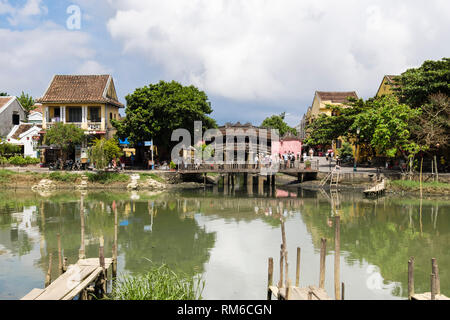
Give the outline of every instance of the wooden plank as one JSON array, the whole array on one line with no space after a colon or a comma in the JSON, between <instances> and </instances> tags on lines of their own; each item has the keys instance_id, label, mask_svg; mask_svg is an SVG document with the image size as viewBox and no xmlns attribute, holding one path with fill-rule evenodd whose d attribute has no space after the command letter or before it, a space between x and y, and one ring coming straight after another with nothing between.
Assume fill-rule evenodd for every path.
<instances>
[{"instance_id":1,"label":"wooden plank","mask_svg":"<svg viewBox=\"0 0 450 320\"><path fill-rule=\"evenodd\" d=\"M428 293L416 294L412 296L412 300L431 300L431 294L430 292L426 292ZM436 295L436 300L450 300L450 298L443 295Z\"/></svg>"},{"instance_id":2,"label":"wooden plank","mask_svg":"<svg viewBox=\"0 0 450 320\"><path fill-rule=\"evenodd\" d=\"M100 265L100 263L99 258L89 258L87 259L80 259L77 263L78 266L90 266L99 267ZM113 260L112 258L105 258L105 269L108 269L111 264L112 264Z\"/></svg>"},{"instance_id":3,"label":"wooden plank","mask_svg":"<svg viewBox=\"0 0 450 320\"><path fill-rule=\"evenodd\" d=\"M97 268L93 266L71 266L66 273L65 273L52 283L36 300L60 300L65 296L76 286L92 273Z\"/></svg>"},{"instance_id":4,"label":"wooden plank","mask_svg":"<svg viewBox=\"0 0 450 320\"><path fill-rule=\"evenodd\" d=\"M91 283L96 280L96 279L102 271L103 269L99 267L93 271L90 275L65 296L61 299L64 300L72 300L84 289Z\"/></svg>"},{"instance_id":5,"label":"wooden plank","mask_svg":"<svg viewBox=\"0 0 450 320\"><path fill-rule=\"evenodd\" d=\"M309 296L311 292L311 300L331 300L331 299L328 295L324 289L318 288L314 286L309 286L311 287L302 288L294 287L290 287L289 292L289 300L309 300ZM286 295L286 288L282 288L278 290L278 292L281 296L282 299L285 299Z\"/></svg>"},{"instance_id":6,"label":"wooden plank","mask_svg":"<svg viewBox=\"0 0 450 320\"><path fill-rule=\"evenodd\" d=\"M40 289L36 288L31 291L25 296L22 298L20 299L23 300L34 300L40 295L44 292L44 289Z\"/></svg>"}]
</instances>

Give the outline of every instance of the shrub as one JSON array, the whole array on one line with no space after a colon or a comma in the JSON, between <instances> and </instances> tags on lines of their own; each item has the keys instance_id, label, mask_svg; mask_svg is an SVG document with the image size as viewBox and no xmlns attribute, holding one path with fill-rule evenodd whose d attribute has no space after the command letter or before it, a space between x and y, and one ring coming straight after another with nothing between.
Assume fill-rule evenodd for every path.
<instances>
[{"instance_id":1,"label":"shrub","mask_svg":"<svg viewBox=\"0 0 450 320\"><path fill-rule=\"evenodd\" d=\"M21 156L16 156L12 157L8 160L9 164L22 166L27 164L25 159Z\"/></svg>"},{"instance_id":2,"label":"shrub","mask_svg":"<svg viewBox=\"0 0 450 320\"><path fill-rule=\"evenodd\" d=\"M143 275L133 276L127 275L117 281L111 294L111 299L116 300L202 300L201 295L203 291L205 283L200 277L189 276L184 274L175 274L168 266L164 266L151 268L149 272Z\"/></svg>"},{"instance_id":3,"label":"shrub","mask_svg":"<svg viewBox=\"0 0 450 320\"><path fill-rule=\"evenodd\" d=\"M172 161L171 161L169 166L171 170L172 169L176 169L176 164Z\"/></svg>"},{"instance_id":4,"label":"shrub","mask_svg":"<svg viewBox=\"0 0 450 320\"><path fill-rule=\"evenodd\" d=\"M76 182L77 178L78 180L78 175L76 174L64 173L58 172L54 172L49 175L49 177L50 179L55 181L68 182Z\"/></svg>"},{"instance_id":5,"label":"shrub","mask_svg":"<svg viewBox=\"0 0 450 320\"><path fill-rule=\"evenodd\" d=\"M128 175L116 173L114 172L100 172L98 173L88 173L86 174L88 178L89 182L97 183L106 184L117 182L127 182L131 179Z\"/></svg>"}]
</instances>

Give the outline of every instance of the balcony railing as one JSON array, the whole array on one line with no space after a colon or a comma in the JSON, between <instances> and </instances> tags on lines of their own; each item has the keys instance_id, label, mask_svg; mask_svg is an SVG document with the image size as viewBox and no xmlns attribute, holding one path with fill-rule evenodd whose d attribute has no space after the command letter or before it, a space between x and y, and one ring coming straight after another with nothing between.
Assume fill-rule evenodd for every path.
<instances>
[{"instance_id":1,"label":"balcony railing","mask_svg":"<svg viewBox=\"0 0 450 320\"><path fill-rule=\"evenodd\" d=\"M88 130L93 131L98 131L102 130L102 123L100 122L89 122L88 125Z\"/></svg>"}]
</instances>

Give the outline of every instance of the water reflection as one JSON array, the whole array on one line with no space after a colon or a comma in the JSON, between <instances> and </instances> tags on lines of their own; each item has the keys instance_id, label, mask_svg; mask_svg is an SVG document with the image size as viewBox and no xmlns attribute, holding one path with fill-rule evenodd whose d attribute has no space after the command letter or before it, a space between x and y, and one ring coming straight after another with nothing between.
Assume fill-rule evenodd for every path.
<instances>
[{"instance_id":1,"label":"water reflection","mask_svg":"<svg viewBox=\"0 0 450 320\"><path fill-rule=\"evenodd\" d=\"M328 238L327 269L332 270L334 241L333 215L337 213L341 216L341 278L346 284L346 299L371 299L403 297L407 295L407 262L410 256L416 256L415 292L429 291L430 258L437 257L441 273L441 292L450 296L450 276L444 271L450 268L449 248L450 218L450 200L424 200L421 206L419 199L388 197L370 201L354 193L333 194L300 190L267 189L261 194L250 193L248 189L238 190L215 189L211 190L190 191L157 195L150 193L102 193L74 194L56 193L44 198L37 195L0 193L0 299L19 298L35 287L42 287L48 267L49 252L54 254L53 266L58 265L57 246L57 234L61 235L62 251L69 264L75 263L80 256L98 257L99 237L104 237L106 255L111 257L114 243L118 245L119 272L141 273L146 271L151 263L165 263L175 270L191 274L202 273L207 281L205 297L215 299L265 299L266 263L269 256L277 258L280 242L280 217L285 217L289 250L294 253L297 246L302 246L302 259L307 262L302 269L301 280L302 285L317 284L320 242L321 238ZM327 292L333 292L331 271L326 280ZM59 275L56 266L52 275L53 280ZM117 240L115 232L115 212L117 216Z\"/></svg>"}]
</instances>

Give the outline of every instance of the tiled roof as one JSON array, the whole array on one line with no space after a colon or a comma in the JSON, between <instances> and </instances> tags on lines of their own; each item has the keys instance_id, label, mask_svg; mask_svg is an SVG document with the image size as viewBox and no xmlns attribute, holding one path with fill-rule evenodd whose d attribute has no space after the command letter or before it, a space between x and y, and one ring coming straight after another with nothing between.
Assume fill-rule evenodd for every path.
<instances>
[{"instance_id":1,"label":"tiled roof","mask_svg":"<svg viewBox=\"0 0 450 320\"><path fill-rule=\"evenodd\" d=\"M11 137L13 139L18 140L20 139L20 135L26 132L35 126L34 124L21 124ZM42 127L38 125L39 129L40 128Z\"/></svg>"},{"instance_id":2,"label":"tiled roof","mask_svg":"<svg viewBox=\"0 0 450 320\"><path fill-rule=\"evenodd\" d=\"M42 98L39 99L35 102L44 103L109 103L119 107L123 107L123 104L116 100L106 96L106 90L108 85L112 79L110 75L56 75L53 79L49 87Z\"/></svg>"},{"instance_id":3,"label":"tiled roof","mask_svg":"<svg viewBox=\"0 0 450 320\"><path fill-rule=\"evenodd\" d=\"M1 108L11 101L12 99L16 99L14 98L16 97L10 96L6 97L0 97L0 108Z\"/></svg>"},{"instance_id":4,"label":"tiled roof","mask_svg":"<svg viewBox=\"0 0 450 320\"><path fill-rule=\"evenodd\" d=\"M394 83L395 76L396 77L398 76L396 75L386 75L385 78L386 78L389 85L393 85Z\"/></svg>"},{"instance_id":5,"label":"tiled roof","mask_svg":"<svg viewBox=\"0 0 450 320\"><path fill-rule=\"evenodd\" d=\"M317 91L317 93L321 100L326 101L330 101L333 103L343 103L347 102L348 98L348 97L352 97L358 99L358 97L355 91L349 92L325 92Z\"/></svg>"}]
</instances>

